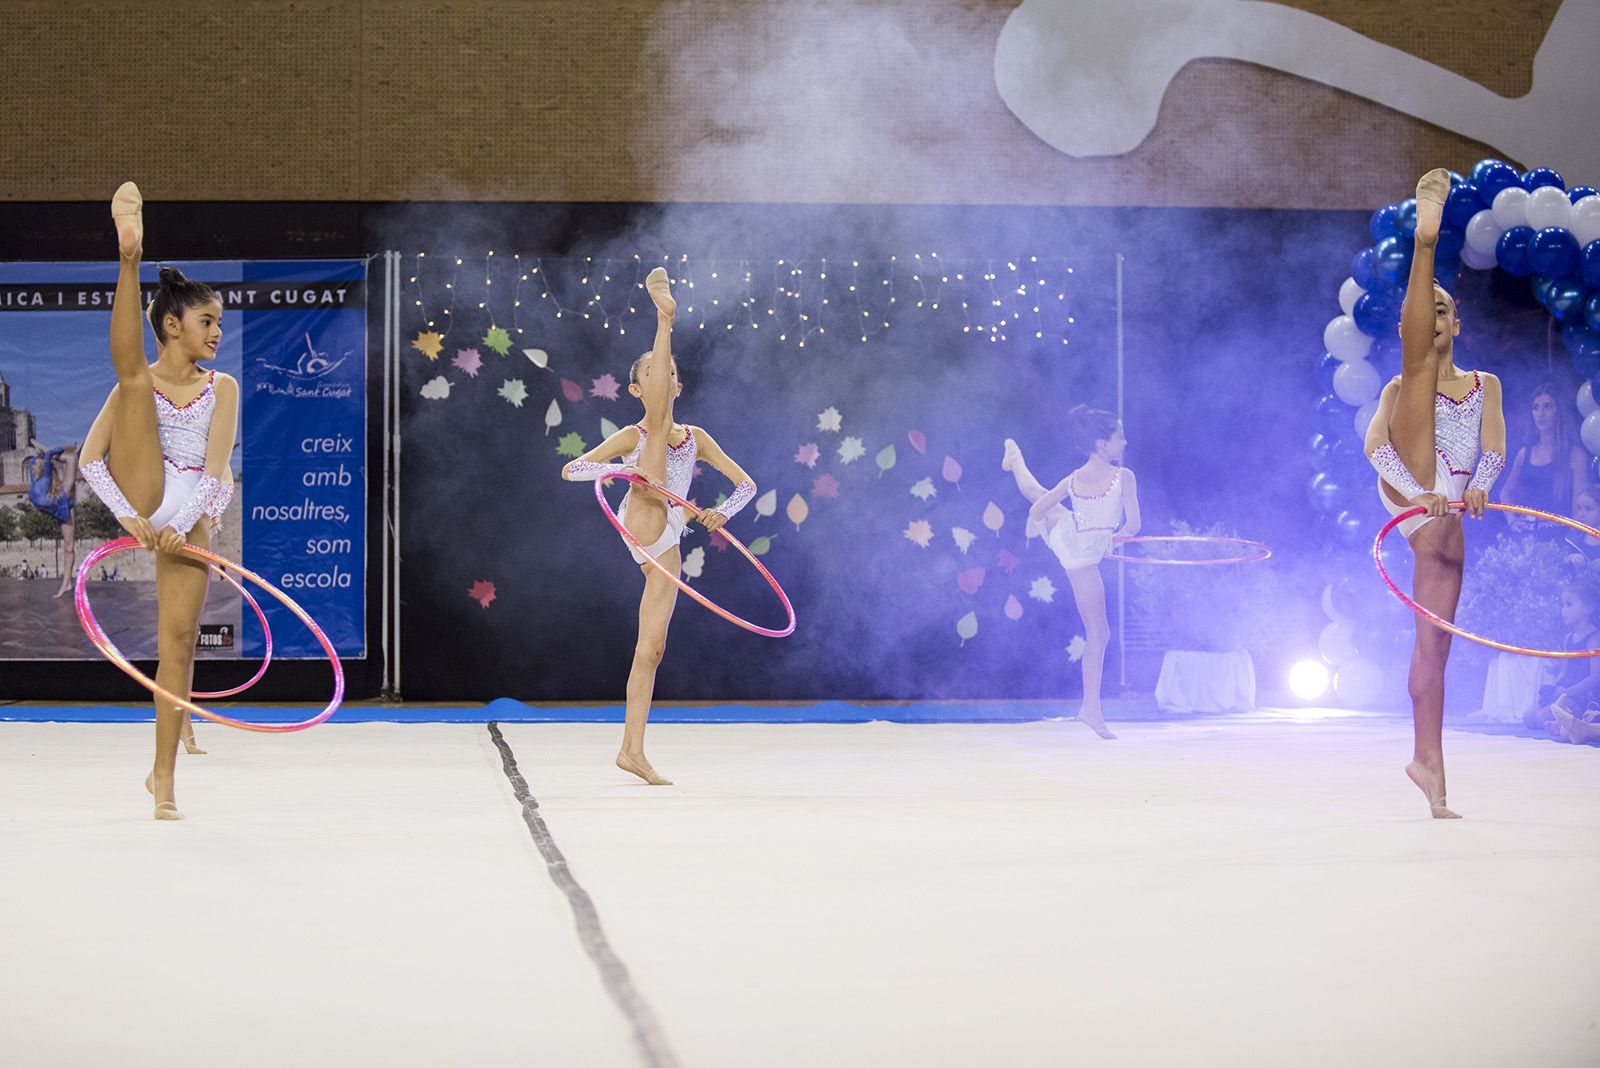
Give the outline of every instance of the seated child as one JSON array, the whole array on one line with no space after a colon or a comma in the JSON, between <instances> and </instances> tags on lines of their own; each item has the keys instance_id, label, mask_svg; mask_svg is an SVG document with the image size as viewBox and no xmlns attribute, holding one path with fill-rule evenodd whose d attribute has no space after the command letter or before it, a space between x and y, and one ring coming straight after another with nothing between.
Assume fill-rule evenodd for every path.
<instances>
[{"instance_id":1,"label":"seated child","mask_svg":"<svg viewBox=\"0 0 1600 1068\"><path fill-rule=\"evenodd\" d=\"M1524 715L1524 722L1530 729L1547 731L1554 737L1562 737L1562 715L1569 719L1584 719L1591 709L1600 715L1600 656L1584 659L1562 660L1553 683L1541 687L1537 704ZM1600 630L1595 620L1600 613L1600 587L1586 570L1563 582L1560 594L1560 611L1563 624L1569 628L1563 648L1570 651L1600 648Z\"/></svg>"}]
</instances>

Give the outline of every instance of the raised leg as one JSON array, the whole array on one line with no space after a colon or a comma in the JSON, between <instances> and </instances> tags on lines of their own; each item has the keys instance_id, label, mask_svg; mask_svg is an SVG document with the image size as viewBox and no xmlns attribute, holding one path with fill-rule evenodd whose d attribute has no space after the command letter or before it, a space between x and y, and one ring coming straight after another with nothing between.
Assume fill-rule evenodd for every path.
<instances>
[{"instance_id":1,"label":"raised leg","mask_svg":"<svg viewBox=\"0 0 1600 1068\"><path fill-rule=\"evenodd\" d=\"M190 693L196 638L208 584L207 564L180 554L158 553L156 557L156 581L158 608L158 650L160 659L155 680L164 688L187 697ZM175 765L184 712L170 702L156 698L156 761L150 781L158 819L182 819L175 805ZM208 547L209 533L204 524L197 524L188 539L199 547Z\"/></svg>"},{"instance_id":2,"label":"raised leg","mask_svg":"<svg viewBox=\"0 0 1600 1068\"><path fill-rule=\"evenodd\" d=\"M638 635L627 687L624 739L616 761L618 767L639 777L651 785L672 785L671 781L657 774L644 754L644 734L651 706L656 671L664 654L668 628L678 593L678 587L654 569L645 564L645 588L640 602ZM679 549L672 548L659 559L675 575L680 567Z\"/></svg>"},{"instance_id":3,"label":"raised leg","mask_svg":"<svg viewBox=\"0 0 1600 1068\"><path fill-rule=\"evenodd\" d=\"M1408 679L1414 722L1414 755L1406 773L1428 799L1433 818L1459 818L1446 805L1446 784L1442 742L1445 670L1453 636L1419 617ZM1464 533L1458 515L1437 518L1419 528L1409 539L1415 557L1414 598L1424 607L1453 623L1461 588L1464 559Z\"/></svg>"},{"instance_id":4,"label":"raised leg","mask_svg":"<svg viewBox=\"0 0 1600 1068\"><path fill-rule=\"evenodd\" d=\"M1435 402L1442 359L1436 337L1438 326L1434 280L1435 251L1442 218L1442 204L1450 186L1447 172L1438 169L1424 176L1417 188L1418 225L1414 236L1413 257L1401 314L1402 363L1398 394L1389 425L1389 439L1398 454L1420 486L1432 488L1435 478ZM1383 491L1396 497L1387 485Z\"/></svg>"},{"instance_id":5,"label":"raised leg","mask_svg":"<svg viewBox=\"0 0 1600 1068\"><path fill-rule=\"evenodd\" d=\"M1072 588L1077 608L1085 628L1085 648L1081 663L1083 682L1083 702L1077 718L1107 740L1117 737L1106 727L1101 706L1101 694L1104 659L1109 642L1110 631L1106 610L1104 585L1098 566L1066 570L1066 574Z\"/></svg>"},{"instance_id":6,"label":"raised leg","mask_svg":"<svg viewBox=\"0 0 1600 1068\"><path fill-rule=\"evenodd\" d=\"M1013 475L1019 490L1030 503L1035 502L1047 492L1045 487L1038 481L1028 468L1020 450L1013 439L1006 438L1004 444L1004 452L1002 467Z\"/></svg>"},{"instance_id":7,"label":"raised leg","mask_svg":"<svg viewBox=\"0 0 1600 1068\"><path fill-rule=\"evenodd\" d=\"M670 284L663 269L655 268L646 280L647 291L657 306L658 324L652 349L639 368L639 382L645 410L644 427L646 431L637 466L649 479L665 485L669 439L674 420L675 379L670 344L676 305L670 294ZM630 484L625 527L644 545L652 545L666 528L668 501L636 484Z\"/></svg>"},{"instance_id":8,"label":"raised leg","mask_svg":"<svg viewBox=\"0 0 1600 1068\"><path fill-rule=\"evenodd\" d=\"M108 469L133 508L146 517L160 505L165 479L151 374L149 370L143 341L144 317L138 277L142 243L142 199L131 181L118 189L112 207L119 240L120 263L113 303L110 336L110 353L118 384L113 394L110 444L107 456Z\"/></svg>"}]
</instances>

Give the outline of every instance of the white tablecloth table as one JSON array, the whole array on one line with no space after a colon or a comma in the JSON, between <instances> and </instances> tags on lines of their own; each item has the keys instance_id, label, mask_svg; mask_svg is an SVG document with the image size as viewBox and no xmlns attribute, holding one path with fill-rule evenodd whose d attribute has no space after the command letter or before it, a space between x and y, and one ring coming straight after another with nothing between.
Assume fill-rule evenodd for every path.
<instances>
[{"instance_id":1,"label":"white tablecloth table","mask_svg":"<svg viewBox=\"0 0 1600 1068\"><path fill-rule=\"evenodd\" d=\"M1174 650L1165 652L1155 692L1158 708L1170 712L1207 712L1252 710L1255 706L1256 684L1253 662L1247 652L1239 651L1221 653Z\"/></svg>"}]
</instances>

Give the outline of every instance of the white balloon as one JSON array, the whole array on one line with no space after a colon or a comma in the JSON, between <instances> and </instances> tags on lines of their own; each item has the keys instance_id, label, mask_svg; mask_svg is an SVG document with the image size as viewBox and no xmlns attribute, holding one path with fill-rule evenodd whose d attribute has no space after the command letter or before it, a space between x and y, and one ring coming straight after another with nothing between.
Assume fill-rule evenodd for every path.
<instances>
[{"instance_id":1,"label":"white balloon","mask_svg":"<svg viewBox=\"0 0 1600 1068\"><path fill-rule=\"evenodd\" d=\"M1578 201L1573 207L1570 228L1582 247L1600 238L1600 195L1591 194Z\"/></svg>"},{"instance_id":2,"label":"white balloon","mask_svg":"<svg viewBox=\"0 0 1600 1068\"><path fill-rule=\"evenodd\" d=\"M1384 679L1382 670L1368 660L1356 659L1341 666L1335 675L1334 690L1342 702L1348 707L1370 707L1380 695Z\"/></svg>"},{"instance_id":3,"label":"white balloon","mask_svg":"<svg viewBox=\"0 0 1600 1068\"><path fill-rule=\"evenodd\" d=\"M1481 252L1469 246L1463 248L1461 255L1463 264L1470 268L1477 270L1485 270L1497 266L1497 257L1493 251Z\"/></svg>"},{"instance_id":4,"label":"white balloon","mask_svg":"<svg viewBox=\"0 0 1600 1068\"><path fill-rule=\"evenodd\" d=\"M1318 640L1319 652L1325 660L1337 667L1359 659L1359 653L1354 641L1355 624L1352 620L1341 618L1328 623L1322 630Z\"/></svg>"},{"instance_id":5,"label":"white balloon","mask_svg":"<svg viewBox=\"0 0 1600 1068\"><path fill-rule=\"evenodd\" d=\"M1494 255L1499 237L1504 230L1496 223L1493 211L1486 208L1475 213L1469 221L1465 230L1465 247L1483 254Z\"/></svg>"},{"instance_id":6,"label":"white balloon","mask_svg":"<svg viewBox=\"0 0 1600 1068\"><path fill-rule=\"evenodd\" d=\"M1557 186L1543 186L1536 189L1529 195L1525 212L1528 225L1537 230L1553 227L1569 228L1572 216L1572 204L1566 192Z\"/></svg>"},{"instance_id":7,"label":"white balloon","mask_svg":"<svg viewBox=\"0 0 1600 1068\"><path fill-rule=\"evenodd\" d=\"M1374 399L1368 401L1356 410L1353 422L1353 426L1358 439L1364 440L1370 424L1378 409L1378 401Z\"/></svg>"},{"instance_id":8,"label":"white balloon","mask_svg":"<svg viewBox=\"0 0 1600 1068\"><path fill-rule=\"evenodd\" d=\"M1510 186L1498 193L1494 199L1492 207L1493 219L1502 232L1517 226L1527 225L1526 207L1529 199L1527 191L1518 186Z\"/></svg>"},{"instance_id":9,"label":"white balloon","mask_svg":"<svg viewBox=\"0 0 1600 1068\"><path fill-rule=\"evenodd\" d=\"M1341 285L1339 292L1339 305L1346 316L1352 314L1356 302L1366 291L1352 278L1347 278Z\"/></svg>"},{"instance_id":10,"label":"white balloon","mask_svg":"<svg viewBox=\"0 0 1600 1068\"><path fill-rule=\"evenodd\" d=\"M1342 402L1359 408L1377 396L1381 387L1379 372L1371 363L1361 359L1342 362L1336 369L1333 376L1333 390Z\"/></svg>"},{"instance_id":11,"label":"white balloon","mask_svg":"<svg viewBox=\"0 0 1600 1068\"><path fill-rule=\"evenodd\" d=\"M1585 418L1596 411L1600 411L1600 403L1597 403L1593 395L1592 384L1586 380L1579 388L1577 395L1577 405L1581 415Z\"/></svg>"},{"instance_id":12,"label":"white balloon","mask_svg":"<svg viewBox=\"0 0 1600 1068\"><path fill-rule=\"evenodd\" d=\"M1324 612L1330 620L1338 620L1347 618L1336 609L1333 599L1334 585L1330 583L1325 586L1321 596L1321 606Z\"/></svg>"},{"instance_id":13,"label":"white balloon","mask_svg":"<svg viewBox=\"0 0 1600 1068\"><path fill-rule=\"evenodd\" d=\"M1592 455L1600 456L1600 409L1585 416L1580 429L1580 437L1585 447Z\"/></svg>"},{"instance_id":14,"label":"white balloon","mask_svg":"<svg viewBox=\"0 0 1600 1068\"><path fill-rule=\"evenodd\" d=\"M1331 320L1325 329L1324 344L1327 351L1337 359L1343 361L1365 358L1370 350L1373 339L1361 332L1350 315L1340 315Z\"/></svg>"}]
</instances>

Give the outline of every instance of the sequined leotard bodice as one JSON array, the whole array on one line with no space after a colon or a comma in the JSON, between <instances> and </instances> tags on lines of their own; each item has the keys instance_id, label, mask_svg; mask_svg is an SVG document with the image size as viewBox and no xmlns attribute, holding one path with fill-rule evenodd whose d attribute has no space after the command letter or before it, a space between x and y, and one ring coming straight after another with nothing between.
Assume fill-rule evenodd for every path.
<instances>
[{"instance_id":1,"label":"sequined leotard bodice","mask_svg":"<svg viewBox=\"0 0 1600 1068\"><path fill-rule=\"evenodd\" d=\"M685 439L676 446L668 445L666 472L666 489L687 500L698 454L698 446L693 428L685 424ZM623 466L636 466L648 432L642 427L638 427L639 443L619 461Z\"/></svg>"},{"instance_id":2,"label":"sequined leotard bodice","mask_svg":"<svg viewBox=\"0 0 1600 1068\"><path fill-rule=\"evenodd\" d=\"M1452 475L1471 475L1479 454L1484 397L1480 375L1474 370L1474 386L1460 401L1438 391L1435 398L1435 450Z\"/></svg>"},{"instance_id":3,"label":"sequined leotard bodice","mask_svg":"<svg viewBox=\"0 0 1600 1068\"><path fill-rule=\"evenodd\" d=\"M160 389L155 390L158 430L163 455L168 465L179 471L204 471L209 433L216 402L214 383L216 372L212 372L200 394L185 405L175 405Z\"/></svg>"}]
</instances>

